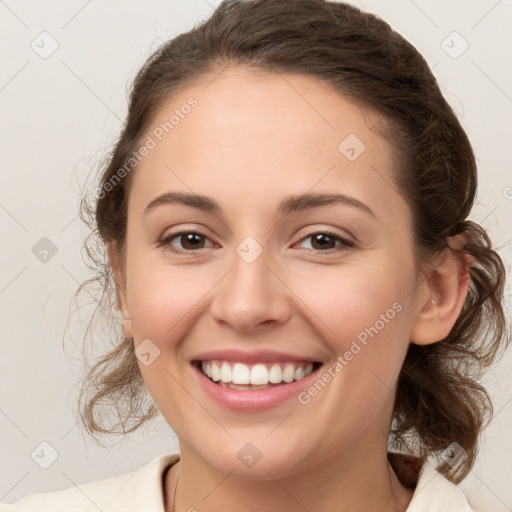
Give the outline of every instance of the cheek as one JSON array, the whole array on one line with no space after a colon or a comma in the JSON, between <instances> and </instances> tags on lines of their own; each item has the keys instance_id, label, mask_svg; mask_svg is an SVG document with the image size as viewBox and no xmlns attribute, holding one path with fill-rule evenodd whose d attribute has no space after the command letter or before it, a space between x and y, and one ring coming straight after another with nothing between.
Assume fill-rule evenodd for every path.
<instances>
[{"instance_id":1,"label":"cheek","mask_svg":"<svg viewBox=\"0 0 512 512\"><path fill-rule=\"evenodd\" d=\"M402 262L399 269L393 257L387 263L383 256L375 263L362 266L341 266L337 272L325 272L309 281L316 283L314 288L309 287L309 293L305 281L299 289L308 306L325 326L322 331L331 351L341 358L345 373L353 374L354 379L366 378L370 370L390 388L393 386L409 343L408 295L411 289L412 269Z\"/></svg>"},{"instance_id":2,"label":"cheek","mask_svg":"<svg viewBox=\"0 0 512 512\"><path fill-rule=\"evenodd\" d=\"M199 303L211 287L204 275L208 271L201 271L191 266L177 266L173 267L148 261L137 266L133 265L131 279L128 283L128 292L130 299L130 308L135 339L150 338L156 343L160 341L168 343L176 337L176 333L182 330L182 324L186 325L195 305Z\"/></svg>"},{"instance_id":3,"label":"cheek","mask_svg":"<svg viewBox=\"0 0 512 512\"><path fill-rule=\"evenodd\" d=\"M388 319L394 320L399 306L392 307L396 303L401 304L406 295L404 283L407 279L406 272L399 272L391 265L387 265L381 260L379 265L341 265L339 269L312 273L300 282L295 283L294 290L323 322L330 330L333 337L345 339L355 337L366 328L372 326L378 321L378 327L382 327L381 315L384 315L384 321Z\"/></svg>"}]
</instances>

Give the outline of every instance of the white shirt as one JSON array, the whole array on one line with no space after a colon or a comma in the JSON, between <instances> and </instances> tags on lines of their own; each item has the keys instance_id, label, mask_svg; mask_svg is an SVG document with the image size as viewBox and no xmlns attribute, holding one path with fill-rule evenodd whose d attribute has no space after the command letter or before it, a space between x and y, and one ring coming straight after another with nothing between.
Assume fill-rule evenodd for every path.
<instances>
[{"instance_id":1,"label":"white shirt","mask_svg":"<svg viewBox=\"0 0 512 512\"><path fill-rule=\"evenodd\" d=\"M0 512L99 512L164 512L164 499L162 478L164 470L179 460L179 454L167 454L155 458L138 470L113 477L88 483L58 491L30 494L12 504L0 503ZM466 496L461 489L439 473L431 463L427 461L421 467L413 497L406 512L479 512L472 508Z\"/></svg>"}]
</instances>

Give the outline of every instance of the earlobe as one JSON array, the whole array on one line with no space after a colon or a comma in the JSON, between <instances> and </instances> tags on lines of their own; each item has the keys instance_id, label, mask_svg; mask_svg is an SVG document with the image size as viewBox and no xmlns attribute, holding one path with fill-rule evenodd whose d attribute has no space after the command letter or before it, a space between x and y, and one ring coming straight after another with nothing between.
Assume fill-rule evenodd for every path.
<instances>
[{"instance_id":1,"label":"earlobe","mask_svg":"<svg viewBox=\"0 0 512 512\"><path fill-rule=\"evenodd\" d=\"M126 293L125 280L122 274L121 262L119 261L119 257L111 243L107 243L107 251L110 265L114 278L116 290L117 304L117 308L121 310L123 317L122 330L124 335L129 338L133 336L132 322L125 295Z\"/></svg>"},{"instance_id":2,"label":"earlobe","mask_svg":"<svg viewBox=\"0 0 512 512\"><path fill-rule=\"evenodd\" d=\"M421 346L437 342L447 337L454 325L460 313L469 289L470 279L468 268L471 264L472 260L470 255L462 253L462 259L447 248L430 276L421 285L422 289L418 296L422 298L418 306L419 310L411 330L410 341ZM460 249L464 244L464 238L457 234L457 237L450 237L449 244L452 248Z\"/></svg>"},{"instance_id":3,"label":"earlobe","mask_svg":"<svg viewBox=\"0 0 512 512\"><path fill-rule=\"evenodd\" d=\"M133 338L132 324L131 319L124 319L122 325L122 331L125 337L129 338Z\"/></svg>"}]
</instances>

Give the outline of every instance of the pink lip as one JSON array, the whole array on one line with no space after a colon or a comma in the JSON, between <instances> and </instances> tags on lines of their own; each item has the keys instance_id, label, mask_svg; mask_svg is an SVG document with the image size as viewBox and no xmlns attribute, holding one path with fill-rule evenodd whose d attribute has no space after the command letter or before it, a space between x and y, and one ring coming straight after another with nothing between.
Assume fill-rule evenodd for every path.
<instances>
[{"instance_id":1,"label":"pink lip","mask_svg":"<svg viewBox=\"0 0 512 512\"><path fill-rule=\"evenodd\" d=\"M226 388L215 383L202 373L197 364L191 365L200 385L209 397L218 404L229 409L240 412L256 412L274 407L296 396L303 390L311 385L312 380L317 378L318 371L319 367L306 377L300 380L261 390L241 390Z\"/></svg>"},{"instance_id":2,"label":"pink lip","mask_svg":"<svg viewBox=\"0 0 512 512\"><path fill-rule=\"evenodd\" d=\"M302 357L295 355L281 352L261 350L248 353L240 350L233 349L231 350L220 350L207 352L196 355L192 360L198 361L221 360L237 362L241 362L246 364L257 363L266 363L294 361L299 362L313 363L319 361L308 357Z\"/></svg>"}]
</instances>

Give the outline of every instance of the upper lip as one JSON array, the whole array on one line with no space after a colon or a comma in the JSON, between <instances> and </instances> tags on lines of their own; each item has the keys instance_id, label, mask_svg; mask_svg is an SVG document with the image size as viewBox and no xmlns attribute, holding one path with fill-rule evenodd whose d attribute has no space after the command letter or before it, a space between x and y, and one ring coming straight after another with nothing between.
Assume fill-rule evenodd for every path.
<instances>
[{"instance_id":1,"label":"upper lip","mask_svg":"<svg viewBox=\"0 0 512 512\"><path fill-rule=\"evenodd\" d=\"M293 361L302 362L319 362L318 360L310 357L275 351L261 350L251 352L247 352L235 349L227 349L225 350L218 350L201 353L192 358L192 361L199 361L218 360L240 362L248 364L255 363L265 363Z\"/></svg>"}]
</instances>

